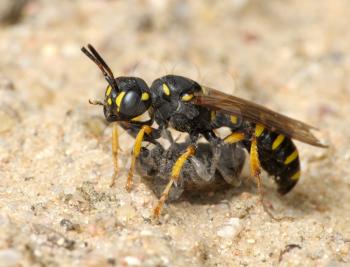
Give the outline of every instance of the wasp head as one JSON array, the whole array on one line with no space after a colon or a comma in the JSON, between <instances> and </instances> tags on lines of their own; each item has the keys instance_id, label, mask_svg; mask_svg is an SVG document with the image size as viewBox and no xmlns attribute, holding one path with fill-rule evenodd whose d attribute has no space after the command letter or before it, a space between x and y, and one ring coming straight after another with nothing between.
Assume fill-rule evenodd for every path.
<instances>
[{"instance_id":1,"label":"wasp head","mask_svg":"<svg viewBox=\"0 0 350 267\"><path fill-rule=\"evenodd\" d=\"M92 104L97 105L102 105L103 107L105 117L108 122L119 121L130 121L143 114L147 111L151 104L151 99L148 87L144 80L136 77L119 77L115 78L111 70L96 50L89 44L87 48L83 47L81 51L85 54L99 67L108 83L105 93L105 97L103 102L99 101L88 101Z\"/></svg>"}]
</instances>

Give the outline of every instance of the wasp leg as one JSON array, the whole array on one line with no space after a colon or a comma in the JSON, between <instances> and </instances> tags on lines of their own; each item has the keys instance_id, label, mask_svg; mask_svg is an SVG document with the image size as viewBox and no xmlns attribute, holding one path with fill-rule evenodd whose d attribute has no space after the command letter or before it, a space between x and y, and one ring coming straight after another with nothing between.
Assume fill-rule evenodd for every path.
<instances>
[{"instance_id":1,"label":"wasp leg","mask_svg":"<svg viewBox=\"0 0 350 267\"><path fill-rule=\"evenodd\" d=\"M175 163L172 168L171 177L163 192L155 209L154 210L154 215L157 219L158 218L161 212L163 206L169 195L169 193L173 184L177 181L179 177L184 164L188 159L189 158L195 154L196 149L194 145L189 145L184 153L179 157Z\"/></svg>"},{"instance_id":2,"label":"wasp leg","mask_svg":"<svg viewBox=\"0 0 350 267\"><path fill-rule=\"evenodd\" d=\"M224 142L228 144L232 144L242 141L246 138L244 133L242 132L235 132L233 133L232 133L226 137L224 138Z\"/></svg>"},{"instance_id":3,"label":"wasp leg","mask_svg":"<svg viewBox=\"0 0 350 267\"><path fill-rule=\"evenodd\" d=\"M264 199L264 194L261 176L260 177L261 171L261 166L259 158L257 142L257 139L260 125L256 125L256 129L251 141L250 154L250 162L251 176L256 178L261 203L265 212L274 220L279 221L286 219L289 220L293 220L292 218L288 217L286 217L278 218L274 216L266 205Z\"/></svg>"},{"instance_id":4,"label":"wasp leg","mask_svg":"<svg viewBox=\"0 0 350 267\"><path fill-rule=\"evenodd\" d=\"M150 135L153 130L150 126L146 125L143 125L140 129L136 137L136 138L133 150L131 165L129 171L126 186L127 191L130 191L132 187L132 180L135 167L136 160L140 153L141 149L141 145L144 138L145 133L148 135Z\"/></svg>"},{"instance_id":5,"label":"wasp leg","mask_svg":"<svg viewBox=\"0 0 350 267\"><path fill-rule=\"evenodd\" d=\"M112 153L113 157L114 171L111 182L110 187L113 187L115 184L119 170L118 163L118 157L119 143L119 139L118 126L117 122L115 122L113 123L112 134Z\"/></svg>"},{"instance_id":6,"label":"wasp leg","mask_svg":"<svg viewBox=\"0 0 350 267\"><path fill-rule=\"evenodd\" d=\"M255 178L256 178L257 183L259 192L260 200L265 212L272 218L276 220L274 216L266 206L264 200L264 195L262 182L260 174L261 174L261 166L258 155L257 139L255 135L252 138L250 152L250 164L251 176Z\"/></svg>"}]
</instances>

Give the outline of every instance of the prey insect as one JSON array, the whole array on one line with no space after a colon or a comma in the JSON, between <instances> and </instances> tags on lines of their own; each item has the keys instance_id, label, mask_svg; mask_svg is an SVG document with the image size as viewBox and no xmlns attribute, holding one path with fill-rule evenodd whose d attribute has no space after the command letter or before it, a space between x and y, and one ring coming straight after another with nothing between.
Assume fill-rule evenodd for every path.
<instances>
[{"instance_id":1,"label":"prey insect","mask_svg":"<svg viewBox=\"0 0 350 267\"><path fill-rule=\"evenodd\" d=\"M199 138L204 137L209 143L213 150L213 157L217 157L221 146L225 144L241 144L249 151L251 175L256 179L261 202L266 212L273 217L264 204L262 183L260 174L262 169L266 170L270 175L274 176L280 194L286 194L295 186L300 177L300 165L298 152L292 138L314 146L325 147L311 132L315 128L304 123L275 112L257 104L245 100L202 85L186 77L174 75L167 75L157 79L149 87L144 80L138 77L116 77L100 55L90 44L87 48L83 47L82 52L86 55L99 67L108 83L105 93L104 101L91 101L90 104L102 105L106 121L113 123L112 147L114 163L114 181L118 172L118 137L117 124L128 130L131 135L135 137L135 142L126 185L127 190L131 190L132 180L136 162L140 154L143 141L154 143L161 137L170 137L166 128L170 127L178 131L188 133L190 141L174 162L170 172L169 179L154 211L155 217L159 216L173 186L178 181L185 163L196 154ZM214 132L221 127L228 127L231 133L223 139ZM143 115L148 115L149 119L142 120ZM158 124L157 128L152 127L154 121Z\"/></svg>"},{"instance_id":2,"label":"prey insect","mask_svg":"<svg viewBox=\"0 0 350 267\"><path fill-rule=\"evenodd\" d=\"M169 200L175 200L179 198L183 192L200 192L211 191L222 188L227 188L228 185L235 187L241 185L241 173L245 159L245 154L243 149L235 144L223 144L219 149L218 153L214 154L211 144L207 143L199 143L196 150L196 154L187 160L183 167L176 186L169 192ZM157 197L161 197L161 193L168 182L169 178L166 174L170 173L177 159L188 145L187 141L179 143L174 142L167 148L160 144L155 144L153 148L142 147L141 152L138 158L136 168L148 186L153 190Z\"/></svg>"}]
</instances>

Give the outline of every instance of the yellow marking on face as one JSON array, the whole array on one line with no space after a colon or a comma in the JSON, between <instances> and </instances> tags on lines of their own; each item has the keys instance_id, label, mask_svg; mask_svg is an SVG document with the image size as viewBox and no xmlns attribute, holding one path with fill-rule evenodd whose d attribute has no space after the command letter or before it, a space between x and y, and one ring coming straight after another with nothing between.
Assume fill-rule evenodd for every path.
<instances>
[{"instance_id":1,"label":"yellow marking on face","mask_svg":"<svg viewBox=\"0 0 350 267\"><path fill-rule=\"evenodd\" d=\"M234 133L233 133L226 137L224 140L225 143L232 144L236 143L245 139L245 137L244 133L238 132Z\"/></svg>"},{"instance_id":2,"label":"yellow marking on face","mask_svg":"<svg viewBox=\"0 0 350 267\"><path fill-rule=\"evenodd\" d=\"M126 93L123 91L117 96L116 101L117 109L118 113L120 111L120 107L122 100L124 97Z\"/></svg>"},{"instance_id":3,"label":"yellow marking on face","mask_svg":"<svg viewBox=\"0 0 350 267\"><path fill-rule=\"evenodd\" d=\"M163 91L165 94L165 95L169 96L170 94L170 90L168 86L164 83L163 83L162 87L163 85Z\"/></svg>"},{"instance_id":4,"label":"yellow marking on face","mask_svg":"<svg viewBox=\"0 0 350 267\"><path fill-rule=\"evenodd\" d=\"M110 98L109 97L107 101L108 105L112 105L112 99Z\"/></svg>"},{"instance_id":5,"label":"yellow marking on face","mask_svg":"<svg viewBox=\"0 0 350 267\"><path fill-rule=\"evenodd\" d=\"M298 180L300 177L300 171L298 171L289 179L294 180Z\"/></svg>"},{"instance_id":6,"label":"yellow marking on face","mask_svg":"<svg viewBox=\"0 0 350 267\"><path fill-rule=\"evenodd\" d=\"M258 137L262 134L265 128L263 125L259 124L257 124L255 128L255 136Z\"/></svg>"},{"instance_id":7,"label":"yellow marking on face","mask_svg":"<svg viewBox=\"0 0 350 267\"><path fill-rule=\"evenodd\" d=\"M276 150L278 148L285 138L285 136L281 134L280 133L274 141L272 145L272 150Z\"/></svg>"},{"instance_id":8,"label":"yellow marking on face","mask_svg":"<svg viewBox=\"0 0 350 267\"><path fill-rule=\"evenodd\" d=\"M109 96L111 93L112 89L113 88L109 85L106 90L106 96Z\"/></svg>"},{"instance_id":9,"label":"yellow marking on face","mask_svg":"<svg viewBox=\"0 0 350 267\"><path fill-rule=\"evenodd\" d=\"M297 150L293 150L295 151L293 152L288 156L284 162L285 165L287 165L294 161L298 156L298 154Z\"/></svg>"},{"instance_id":10,"label":"yellow marking on face","mask_svg":"<svg viewBox=\"0 0 350 267\"><path fill-rule=\"evenodd\" d=\"M233 115L231 117L230 115L230 120L232 124L237 124L238 120L238 117Z\"/></svg>"},{"instance_id":11,"label":"yellow marking on face","mask_svg":"<svg viewBox=\"0 0 350 267\"><path fill-rule=\"evenodd\" d=\"M216 117L216 111L211 111L211 121L214 121Z\"/></svg>"},{"instance_id":12,"label":"yellow marking on face","mask_svg":"<svg viewBox=\"0 0 350 267\"><path fill-rule=\"evenodd\" d=\"M150 97L148 93L147 92L143 92L145 93L142 93L141 100L143 101L147 101L149 98Z\"/></svg>"},{"instance_id":13,"label":"yellow marking on face","mask_svg":"<svg viewBox=\"0 0 350 267\"><path fill-rule=\"evenodd\" d=\"M192 94L187 94L187 93L183 95L181 99L183 101L189 101L195 96Z\"/></svg>"}]
</instances>

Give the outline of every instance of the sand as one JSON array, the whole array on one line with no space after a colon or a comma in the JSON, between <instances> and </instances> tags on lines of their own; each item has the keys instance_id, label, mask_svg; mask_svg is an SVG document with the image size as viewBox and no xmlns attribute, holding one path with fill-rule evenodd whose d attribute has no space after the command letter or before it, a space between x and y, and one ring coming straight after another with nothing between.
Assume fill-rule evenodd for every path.
<instances>
[{"instance_id":1,"label":"sand","mask_svg":"<svg viewBox=\"0 0 350 267\"><path fill-rule=\"evenodd\" d=\"M19 21L1 23L0 31L0 266L350 266L350 169L349 165L350 63L349 17L350 5L347 0L299 1L294 0L284 1L233 0L229 1L99 1L38 0L28 2ZM247 178L241 187L186 197L179 201L167 204L159 220L152 220L152 210L158 199L136 174L133 191L129 193L124 189L133 139L123 132L121 139L122 148L120 160L121 172L115 188L108 187L113 170L110 144L111 130L104 120L101 107L88 105L88 98L102 99L106 83L99 71L79 50L88 43L95 45L117 75L137 75L149 82L170 72L190 77L201 83L253 101L318 127L318 137L330 147L322 149L297 142L303 170L301 180L291 193L283 197L277 194L274 182L267 175L263 175L267 201L274 215L294 217L294 221L275 222L262 209L255 184Z\"/></svg>"}]
</instances>

